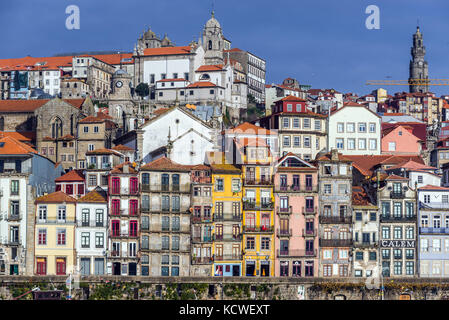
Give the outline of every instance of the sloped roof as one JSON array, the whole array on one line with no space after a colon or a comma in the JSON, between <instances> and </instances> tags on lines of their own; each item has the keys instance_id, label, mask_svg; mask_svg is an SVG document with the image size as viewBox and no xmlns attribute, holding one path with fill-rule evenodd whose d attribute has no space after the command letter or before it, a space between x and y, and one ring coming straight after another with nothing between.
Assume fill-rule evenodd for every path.
<instances>
[{"instance_id":1,"label":"sloped roof","mask_svg":"<svg viewBox=\"0 0 449 320\"><path fill-rule=\"evenodd\" d=\"M84 173L83 175L82 170L72 170L55 179L55 182L66 182L71 181L76 182L74 181L84 182L85 180Z\"/></svg>"},{"instance_id":2,"label":"sloped roof","mask_svg":"<svg viewBox=\"0 0 449 320\"><path fill-rule=\"evenodd\" d=\"M112 117L101 112L98 112L96 116L89 116L79 121L79 123L101 123L107 121L105 120L109 120L113 119Z\"/></svg>"},{"instance_id":3,"label":"sloped roof","mask_svg":"<svg viewBox=\"0 0 449 320\"><path fill-rule=\"evenodd\" d=\"M127 146L120 144L111 148L113 149L111 150L124 151L133 151L135 150Z\"/></svg>"},{"instance_id":4,"label":"sloped roof","mask_svg":"<svg viewBox=\"0 0 449 320\"><path fill-rule=\"evenodd\" d=\"M126 165L130 166L129 167L129 174L136 174L137 172L135 168L133 167L132 163L128 161L129 162L125 162L114 167L110 172L112 174L123 174L123 167Z\"/></svg>"},{"instance_id":5,"label":"sloped roof","mask_svg":"<svg viewBox=\"0 0 449 320\"><path fill-rule=\"evenodd\" d=\"M77 202L99 203L106 203L107 201L107 199L101 194L95 190L92 190L84 196L77 200L79 201Z\"/></svg>"},{"instance_id":6,"label":"sloped roof","mask_svg":"<svg viewBox=\"0 0 449 320\"><path fill-rule=\"evenodd\" d=\"M3 155L25 155L34 153L38 154L36 153L38 152L27 144L20 141L10 136L5 136L7 137L0 138L0 144L3 144L0 148L0 154Z\"/></svg>"},{"instance_id":7,"label":"sloped roof","mask_svg":"<svg viewBox=\"0 0 449 320\"><path fill-rule=\"evenodd\" d=\"M187 88L201 88L214 87L218 87L217 85L209 81L197 81L199 82L195 82L188 85Z\"/></svg>"},{"instance_id":8,"label":"sloped roof","mask_svg":"<svg viewBox=\"0 0 449 320\"><path fill-rule=\"evenodd\" d=\"M437 168L425 165L426 164L419 163L410 159L410 160L407 161L403 163L397 165L393 167L388 168L387 170L391 170L403 168L407 169L416 170L436 170Z\"/></svg>"},{"instance_id":9,"label":"sloped roof","mask_svg":"<svg viewBox=\"0 0 449 320\"><path fill-rule=\"evenodd\" d=\"M371 176L376 166L382 164L392 164L396 165L411 160L415 161L415 162L424 164L424 162L420 156L416 155L399 155L395 156L391 155L345 155L346 158L350 159L353 163L353 167L360 171L363 175L367 176Z\"/></svg>"},{"instance_id":10,"label":"sloped roof","mask_svg":"<svg viewBox=\"0 0 449 320\"><path fill-rule=\"evenodd\" d=\"M320 161L331 161L331 154L330 152L326 154L321 156L316 160ZM346 155L341 154L343 153L338 153L338 157L339 161L352 162L352 160Z\"/></svg>"},{"instance_id":11,"label":"sloped roof","mask_svg":"<svg viewBox=\"0 0 449 320\"><path fill-rule=\"evenodd\" d=\"M144 56L156 56L175 55L182 55L191 54L191 47L189 46L176 46L174 47L170 47L150 48L144 49Z\"/></svg>"},{"instance_id":12,"label":"sloped roof","mask_svg":"<svg viewBox=\"0 0 449 320\"><path fill-rule=\"evenodd\" d=\"M61 203L63 202L76 203L76 199L72 197L61 191L57 191L40 197L35 200L35 203Z\"/></svg>"},{"instance_id":13,"label":"sloped roof","mask_svg":"<svg viewBox=\"0 0 449 320\"><path fill-rule=\"evenodd\" d=\"M265 135L274 135L275 133L270 131L270 130L257 126L248 122L245 122L231 129L228 129L227 132L232 133L250 134Z\"/></svg>"},{"instance_id":14,"label":"sloped roof","mask_svg":"<svg viewBox=\"0 0 449 320\"><path fill-rule=\"evenodd\" d=\"M199 67L196 71L197 72L205 72L218 71L222 71L223 69L223 65L221 64L217 64L215 65L203 65Z\"/></svg>"},{"instance_id":15,"label":"sloped roof","mask_svg":"<svg viewBox=\"0 0 449 320\"><path fill-rule=\"evenodd\" d=\"M24 132L15 132L17 131L10 132L4 131L0 131L0 139L1 137L5 137L9 136L19 141L25 142L23 141L29 142L35 139L36 138L36 134L34 131Z\"/></svg>"},{"instance_id":16,"label":"sloped roof","mask_svg":"<svg viewBox=\"0 0 449 320\"><path fill-rule=\"evenodd\" d=\"M407 178L403 177L393 174L385 178L385 180L410 180Z\"/></svg>"},{"instance_id":17,"label":"sloped roof","mask_svg":"<svg viewBox=\"0 0 449 320\"><path fill-rule=\"evenodd\" d=\"M370 200L368 196L362 187L358 186L353 186L352 189L352 205L355 206L371 206L375 207L375 206Z\"/></svg>"},{"instance_id":18,"label":"sloped roof","mask_svg":"<svg viewBox=\"0 0 449 320\"><path fill-rule=\"evenodd\" d=\"M430 185L425 185L425 186L418 188L418 190L422 190L435 191L449 191L449 188L445 187Z\"/></svg>"},{"instance_id":19,"label":"sloped roof","mask_svg":"<svg viewBox=\"0 0 449 320\"><path fill-rule=\"evenodd\" d=\"M280 100L281 101L290 101L294 102L292 101L301 102L306 102L306 100L302 99L301 98L290 95L289 95L285 97ZM291 89L290 87L289 89Z\"/></svg>"},{"instance_id":20,"label":"sloped roof","mask_svg":"<svg viewBox=\"0 0 449 320\"><path fill-rule=\"evenodd\" d=\"M140 170L161 171L179 171L186 172L190 171L190 167L185 165L179 164L171 160L164 156L144 165L145 166L141 166Z\"/></svg>"}]
</instances>

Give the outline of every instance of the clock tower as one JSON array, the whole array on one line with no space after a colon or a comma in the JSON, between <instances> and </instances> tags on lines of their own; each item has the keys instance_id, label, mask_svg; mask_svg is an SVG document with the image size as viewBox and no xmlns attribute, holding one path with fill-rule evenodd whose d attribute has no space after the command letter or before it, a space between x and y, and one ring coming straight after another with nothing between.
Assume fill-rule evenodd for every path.
<instances>
[{"instance_id":1,"label":"clock tower","mask_svg":"<svg viewBox=\"0 0 449 320\"><path fill-rule=\"evenodd\" d=\"M409 86L410 93L422 92L423 93L428 92L428 84L413 84L414 79L420 79L420 82L424 82L427 83L429 78L428 75L428 63L424 60L425 52L425 47L423 44L423 37L418 25L416 33L413 36L413 46L411 49L412 60L410 62L410 70L409 83L411 83Z\"/></svg>"},{"instance_id":2,"label":"clock tower","mask_svg":"<svg viewBox=\"0 0 449 320\"><path fill-rule=\"evenodd\" d=\"M109 106L109 115L113 117L116 122L122 130L122 134L134 129L134 120L136 117L136 110L131 94L132 78L125 70L119 69L112 75L112 92L109 96L108 102Z\"/></svg>"}]
</instances>

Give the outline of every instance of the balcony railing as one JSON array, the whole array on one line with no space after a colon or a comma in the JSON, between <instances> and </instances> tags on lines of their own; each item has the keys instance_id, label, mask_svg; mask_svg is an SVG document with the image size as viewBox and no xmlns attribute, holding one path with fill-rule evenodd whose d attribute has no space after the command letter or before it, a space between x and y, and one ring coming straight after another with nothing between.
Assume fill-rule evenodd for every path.
<instances>
[{"instance_id":1,"label":"balcony railing","mask_svg":"<svg viewBox=\"0 0 449 320\"><path fill-rule=\"evenodd\" d=\"M173 213L186 214L190 214L192 213L188 210L190 209L186 207L177 208L169 207L153 206L155 207L151 207L148 212L151 213Z\"/></svg>"},{"instance_id":2,"label":"balcony railing","mask_svg":"<svg viewBox=\"0 0 449 320\"><path fill-rule=\"evenodd\" d=\"M319 242L320 247L345 247L352 246L353 241L349 239L320 239Z\"/></svg>"},{"instance_id":3,"label":"balcony railing","mask_svg":"<svg viewBox=\"0 0 449 320\"><path fill-rule=\"evenodd\" d=\"M172 185L166 184L140 184L140 188L142 192L173 192L186 193L190 193L191 189L190 187L190 183L188 184L170 184Z\"/></svg>"},{"instance_id":4,"label":"balcony railing","mask_svg":"<svg viewBox=\"0 0 449 320\"><path fill-rule=\"evenodd\" d=\"M139 210L136 210L132 211L128 209L120 209L118 210L112 210L110 214L112 216L121 216L138 217L139 215Z\"/></svg>"},{"instance_id":5,"label":"balcony railing","mask_svg":"<svg viewBox=\"0 0 449 320\"><path fill-rule=\"evenodd\" d=\"M439 227L441 228L427 227L419 227L419 232L422 234L449 234L449 228Z\"/></svg>"},{"instance_id":6,"label":"balcony railing","mask_svg":"<svg viewBox=\"0 0 449 320\"><path fill-rule=\"evenodd\" d=\"M292 214L292 206L284 207L279 207L279 205L276 209L276 212L279 214Z\"/></svg>"},{"instance_id":7,"label":"balcony railing","mask_svg":"<svg viewBox=\"0 0 449 320\"><path fill-rule=\"evenodd\" d=\"M240 234L214 234L213 237L214 241L241 241L242 239L242 235Z\"/></svg>"},{"instance_id":8,"label":"balcony railing","mask_svg":"<svg viewBox=\"0 0 449 320\"><path fill-rule=\"evenodd\" d=\"M136 238L138 237L138 233L127 233L122 232L118 233L111 233L110 236L112 238Z\"/></svg>"},{"instance_id":9,"label":"balcony railing","mask_svg":"<svg viewBox=\"0 0 449 320\"><path fill-rule=\"evenodd\" d=\"M416 215L406 216L403 215L399 216L384 215L380 215L380 221L383 222L412 222L416 221Z\"/></svg>"},{"instance_id":10,"label":"balcony railing","mask_svg":"<svg viewBox=\"0 0 449 320\"><path fill-rule=\"evenodd\" d=\"M274 184L273 180L274 182L273 178L258 178L260 179L254 178L248 178L244 179L244 185L247 186L266 185L272 185Z\"/></svg>"},{"instance_id":11,"label":"balcony railing","mask_svg":"<svg viewBox=\"0 0 449 320\"><path fill-rule=\"evenodd\" d=\"M338 216L328 216L320 215L319 218L320 223L335 224L348 224L352 223L352 216L342 216L344 217Z\"/></svg>"},{"instance_id":12,"label":"balcony railing","mask_svg":"<svg viewBox=\"0 0 449 320\"><path fill-rule=\"evenodd\" d=\"M315 257L317 254L317 250L315 249L311 250L301 249L289 249L285 250L281 249L278 249L277 252L277 257Z\"/></svg>"},{"instance_id":13,"label":"balcony railing","mask_svg":"<svg viewBox=\"0 0 449 320\"><path fill-rule=\"evenodd\" d=\"M318 185L306 186L308 185L298 185L292 184L294 185L284 185L276 186L275 189L276 192L294 192L301 193L318 192Z\"/></svg>"},{"instance_id":14,"label":"balcony railing","mask_svg":"<svg viewBox=\"0 0 449 320\"><path fill-rule=\"evenodd\" d=\"M22 219L22 215L20 214L12 214L8 215L6 220L9 221L18 221Z\"/></svg>"},{"instance_id":15,"label":"balcony railing","mask_svg":"<svg viewBox=\"0 0 449 320\"><path fill-rule=\"evenodd\" d=\"M309 215L313 215L313 216L317 214L318 210L317 206L314 206L310 207L302 207L302 214L306 216Z\"/></svg>"},{"instance_id":16,"label":"balcony railing","mask_svg":"<svg viewBox=\"0 0 449 320\"><path fill-rule=\"evenodd\" d=\"M449 203L439 202L434 202L424 203L420 201L419 203L420 207L428 209L433 209L431 208L440 209L449 209Z\"/></svg>"},{"instance_id":17,"label":"balcony railing","mask_svg":"<svg viewBox=\"0 0 449 320\"><path fill-rule=\"evenodd\" d=\"M212 178L211 176L205 177L201 177L193 176L191 180L194 183L204 184L208 184L212 183Z\"/></svg>"},{"instance_id":18,"label":"balcony railing","mask_svg":"<svg viewBox=\"0 0 449 320\"><path fill-rule=\"evenodd\" d=\"M213 241L213 237L211 236L192 236L191 241L193 243L211 243Z\"/></svg>"},{"instance_id":19,"label":"balcony railing","mask_svg":"<svg viewBox=\"0 0 449 320\"><path fill-rule=\"evenodd\" d=\"M194 223L211 223L212 221L212 217L208 216L191 216L191 222Z\"/></svg>"},{"instance_id":20,"label":"balcony railing","mask_svg":"<svg viewBox=\"0 0 449 320\"><path fill-rule=\"evenodd\" d=\"M214 216L213 220L216 221L241 221L242 219L242 215L240 214L229 213L225 213L219 214L215 213Z\"/></svg>"},{"instance_id":21,"label":"balcony railing","mask_svg":"<svg viewBox=\"0 0 449 320\"><path fill-rule=\"evenodd\" d=\"M214 255L213 259L216 261L220 261L231 260L235 261L236 260L241 260L243 259L243 255L236 255L231 254L227 255Z\"/></svg>"},{"instance_id":22,"label":"balcony railing","mask_svg":"<svg viewBox=\"0 0 449 320\"><path fill-rule=\"evenodd\" d=\"M292 235L292 229L284 229L278 228L276 233L277 237L291 237Z\"/></svg>"},{"instance_id":23,"label":"balcony railing","mask_svg":"<svg viewBox=\"0 0 449 320\"><path fill-rule=\"evenodd\" d=\"M307 230L309 229L302 229L302 236L305 237L316 237L317 235L317 229Z\"/></svg>"},{"instance_id":24,"label":"balcony railing","mask_svg":"<svg viewBox=\"0 0 449 320\"><path fill-rule=\"evenodd\" d=\"M211 264L213 261L213 257L192 257L192 264Z\"/></svg>"},{"instance_id":25,"label":"balcony railing","mask_svg":"<svg viewBox=\"0 0 449 320\"><path fill-rule=\"evenodd\" d=\"M79 220L77 222L77 226L80 227L104 227L105 225L104 221L89 220L85 221Z\"/></svg>"},{"instance_id":26,"label":"balcony railing","mask_svg":"<svg viewBox=\"0 0 449 320\"><path fill-rule=\"evenodd\" d=\"M248 233L272 233L274 229L274 227L273 226L243 226L243 232Z\"/></svg>"},{"instance_id":27,"label":"balcony railing","mask_svg":"<svg viewBox=\"0 0 449 320\"><path fill-rule=\"evenodd\" d=\"M401 199L405 198L405 192L401 191L391 191L390 194L390 198L393 199Z\"/></svg>"},{"instance_id":28,"label":"balcony railing","mask_svg":"<svg viewBox=\"0 0 449 320\"><path fill-rule=\"evenodd\" d=\"M38 224L75 224L75 219L37 219L36 222Z\"/></svg>"},{"instance_id":29,"label":"balcony railing","mask_svg":"<svg viewBox=\"0 0 449 320\"><path fill-rule=\"evenodd\" d=\"M378 245L378 243L377 242L369 241L354 241L353 244L354 247L365 248L373 247L377 247Z\"/></svg>"},{"instance_id":30,"label":"balcony railing","mask_svg":"<svg viewBox=\"0 0 449 320\"><path fill-rule=\"evenodd\" d=\"M247 201L243 201L243 209L246 210L272 210L274 207L274 203L272 202L263 202Z\"/></svg>"},{"instance_id":31,"label":"balcony railing","mask_svg":"<svg viewBox=\"0 0 449 320\"><path fill-rule=\"evenodd\" d=\"M138 195L139 191L139 189L137 188L126 188L124 187L120 188L116 188L112 187L111 189L110 187L110 195Z\"/></svg>"}]
</instances>

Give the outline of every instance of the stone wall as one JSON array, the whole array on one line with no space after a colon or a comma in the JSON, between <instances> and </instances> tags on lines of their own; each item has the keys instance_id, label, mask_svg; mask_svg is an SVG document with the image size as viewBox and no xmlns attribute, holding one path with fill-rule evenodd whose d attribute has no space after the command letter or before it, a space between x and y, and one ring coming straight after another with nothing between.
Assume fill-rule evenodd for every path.
<instances>
[{"instance_id":1,"label":"stone wall","mask_svg":"<svg viewBox=\"0 0 449 320\"><path fill-rule=\"evenodd\" d=\"M72 292L72 298L76 300L127 300L131 299L150 300L158 299L167 300L241 300L298 300L298 286L304 286L305 300L332 300L336 299L355 300L381 300L380 289L368 289L360 279L349 278L344 281L337 279L311 279L278 278L254 279L250 278L186 277L181 278L165 277L124 277L106 276L104 277L84 277L78 281L74 281ZM401 296L415 300L449 300L449 279L436 281L417 279L395 279L385 281L385 291L384 300L399 300ZM38 287L42 290L64 290L64 296L68 294L68 290L65 286L66 277L20 277L6 276L0 278L0 299L11 299L25 293L33 288ZM20 299L32 299L32 294L27 294Z\"/></svg>"}]
</instances>

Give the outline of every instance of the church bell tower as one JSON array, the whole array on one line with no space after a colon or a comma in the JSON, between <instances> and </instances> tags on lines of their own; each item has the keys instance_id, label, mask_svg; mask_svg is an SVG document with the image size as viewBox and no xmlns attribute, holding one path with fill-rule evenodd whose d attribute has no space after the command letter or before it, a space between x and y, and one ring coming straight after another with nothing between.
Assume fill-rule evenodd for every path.
<instances>
[{"instance_id":1,"label":"church bell tower","mask_svg":"<svg viewBox=\"0 0 449 320\"><path fill-rule=\"evenodd\" d=\"M410 93L415 93L420 92L424 93L429 91L428 88L428 84L413 84L414 79L418 79L422 82L427 83L429 78L428 75L428 62L424 59L426 51L425 52L425 47L423 44L423 37L418 25L416 33L413 36L413 46L411 49L412 60L410 62L410 66L409 87Z\"/></svg>"}]
</instances>

